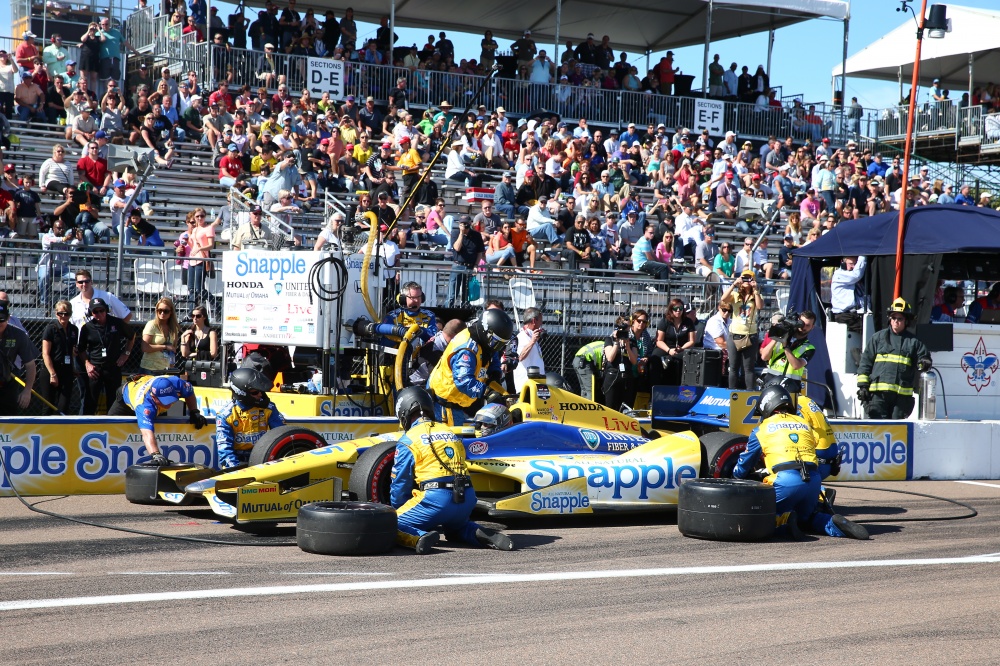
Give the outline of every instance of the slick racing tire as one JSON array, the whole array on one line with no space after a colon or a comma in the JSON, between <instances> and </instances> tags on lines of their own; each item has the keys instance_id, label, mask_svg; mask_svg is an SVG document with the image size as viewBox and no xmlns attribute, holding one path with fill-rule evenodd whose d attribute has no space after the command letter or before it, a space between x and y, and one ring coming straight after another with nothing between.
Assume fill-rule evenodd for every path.
<instances>
[{"instance_id":1,"label":"slick racing tire","mask_svg":"<svg viewBox=\"0 0 1000 666\"><path fill-rule=\"evenodd\" d=\"M328 555L370 555L386 553L394 549L397 530L397 518L395 510L390 506L376 503L323 501L306 504L299 509L296 530L298 547L307 552Z\"/></svg>"},{"instance_id":2,"label":"slick racing tire","mask_svg":"<svg viewBox=\"0 0 1000 666\"><path fill-rule=\"evenodd\" d=\"M258 465L267 462L277 460L307 451L323 447L327 445L323 437L317 433L306 428L291 426L282 426L266 432L254 445L248 460L250 466Z\"/></svg>"},{"instance_id":3,"label":"slick racing tire","mask_svg":"<svg viewBox=\"0 0 1000 666\"><path fill-rule=\"evenodd\" d=\"M771 538L775 530L775 492L773 486L754 481L727 479L706 478L689 480L680 485L678 504L678 529L683 535L694 538L727 541L757 541Z\"/></svg>"},{"instance_id":4,"label":"slick racing tire","mask_svg":"<svg viewBox=\"0 0 1000 666\"><path fill-rule=\"evenodd\" d=\"M168 504L159 498L158 492L181 492L173 481L165 477L159 478L161 470L170 469L172 466L158 466L145 463L130 466L126 469L125 478L125 497L132 504L151 505ZM190 465L182 465L186 468Z\"/></svg>"},{"instance_id":5,"label":"slick racing tire","mask_svg":"<svg viewBox=\"0 0 1000 666\"><path fill-rule=\"evenodd\" d=\"M359 455L352 469L348 483L348 489L352 496L362 502L378 502L384 504L390 504L390 494L391 472L395 456L396 442L381 442L370 447Z\"/></svg>"},{"instance_id":6,"label":"slick racing tire","mask_svg":"<svg viewBox=\"0 0 1000 666\"><path fill-rule=\"evenodd\" d=\"M700 437L703 450L701 477L726 478L732 478L733 470L740 455L746 448L748 436L720 431L706 434Z\"/></svg>"}]
</instances>

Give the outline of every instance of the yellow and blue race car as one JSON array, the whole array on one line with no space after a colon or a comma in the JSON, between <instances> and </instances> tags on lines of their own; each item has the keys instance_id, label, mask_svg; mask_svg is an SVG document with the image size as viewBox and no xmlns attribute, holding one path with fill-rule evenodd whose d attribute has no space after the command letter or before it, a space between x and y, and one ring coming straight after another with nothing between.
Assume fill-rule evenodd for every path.
<instances>
[{"instance_id":1,"label":"yellow and blue race car","mask_svg":"<svg viewBox=\"0 0 1000 666\"><path fill-rule=\"evenodd\" d=\"M639 512L676 507L680 483L704 474L705 454L697 436L689 431L667 434L644 430L637 419L538 380L528 380L510 411L514 422L509 428L485 437L477 437L472 429L455 428L466 446L468 469L481 508L491 515L511 513L534 515L572 515L614 511ZM388 504L392 465L401 431L327 445L319 435L301 428L286 427L273 430L256 444L251 460L262 463L221 473L209 468L191 465L175 465L159 468L154 497L179 505L203 496L215 513L241 523L295 521L299 506L316 501L350 499Z\"/></svg>"}]
</instances>

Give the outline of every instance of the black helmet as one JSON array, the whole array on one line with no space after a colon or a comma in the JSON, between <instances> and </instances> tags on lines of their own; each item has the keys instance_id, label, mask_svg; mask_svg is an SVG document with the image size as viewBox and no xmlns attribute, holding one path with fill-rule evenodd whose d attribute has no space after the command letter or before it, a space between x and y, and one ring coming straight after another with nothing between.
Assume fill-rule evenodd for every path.
<instances>
[{"instance_id":1,"label":"black helmet","mask_svg":"<svg viewBox=\"0 0 1000 666\"><path fill-rule=\"evenodd\" d=\"M400 391L395 397L395 411L403 429L408 429L420 416L434 420L434 406L432 397L424 388L417 386L410 386Z\"/></svg>"},{"instance_id":2,"label":"black helmet","mask_svg":"<svg viewBox=\"0 0 1000 666\"><path fill-rule=\"evenodd\" d=\"M766 388L772 386L779 386L783 388L790 394L797 394L802 392L802 382L798 379L794 377L782 376L767 373L763 376L764 382L762 388Z\"/></svg>"},{"instance_id":3,"label":"black helmet","mask_svg":"<svg viewBox=\"0 0 1000 666\"><path fill-rule=\"evenodd\" d=\"M546 385L567 391L573 392L563 376L555 372L547 372L545 376L545 381Z\"/></svg>"},{"instance_id":4,"label":"black helmet","mask_svg":"<svg viewBox=\"0 0 1000 666\"><path fill-rule=\"evenodd\" d=\"M514 333L514 324L506 313L498 309L489 309L483 312L482 317L470 326L470 335L477 343L495 353L503 349Z\"/></svg>"},{"instance_id":5,"label":"black helmet","mask_svg":"<svg viewBox=\"0 0 1000 666\"><path fill-rule=\"evenodd\" d=\"M790 413L795 411L794 405L791 397L787 390L778 384L774 384L765 388L761 393L760 397L756 410L761 417L765 419L771 416L779 410Z\"/></svg>"},{"instance_id":6,"label":"black helmet","mask_svg":"<svg viewBox=\"0 0 1000 666\"><path fill-rule=\"evenodd\" d=\"M491 404L482 408L475 414L474 421L477 432L479 436L486 437L501 431L511 426L513 422L511 414L507 407L501 404Z\"/></svg>"},{"instance_id":7,"label":"black helmet","mask_svg":"<svg viewBox=\"0 0 1000 666\"><path fill-rule=\"evenodd\" d=\"M270 402L266 392L272 388L272 382L260 371L245 367L233 371L230 378L230 388L235 400L249 407L265 407ZM252 398L249 391L262 391L262 396L258 399Z\"/></svg>"},{"instance_id":8,"label":"black helmet","mask_svg":"<svg viewBox=\"0 0 1000 666\"><path fill-rule=\"evenodd\" d=\"M913 313L912 308L909 303L900 297L895 299L890 305L887 310L887 315L898 314L903 314L908 319L913 318Z\"/></svg>"}]
</instances>

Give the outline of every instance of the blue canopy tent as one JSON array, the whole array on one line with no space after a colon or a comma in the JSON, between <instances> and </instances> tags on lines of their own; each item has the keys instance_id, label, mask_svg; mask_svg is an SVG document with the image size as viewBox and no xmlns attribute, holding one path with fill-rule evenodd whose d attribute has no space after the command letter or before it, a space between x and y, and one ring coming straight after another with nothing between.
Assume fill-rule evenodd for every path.
<instances>
[{"instance_id":1,"label":"blue canopy tent","mask_svg":"<svg viewBox=\"0 0 1000 666\"><path fill-rule=\"evenodd\" d=\"M913 305L916 323L928 322L939 280L1000 280L1000 213L991 209L949 205L910 208L906 212L902 297ZM890 212L863 219L844 221L816 241L794 251L789 310L811 310L817 314L820 323L809 336L817 351L809 365L810 378L833 386L830 360L825 341L826 315L820 292L821 270L828 266L838 266L844 256L866 256L868 260L865 283L878 329L885 326L884 314L893 297L899 213ZM808 393L815 401L830 407L828 395L820 387L808 386Z\"/></svg>"}]
</instances>

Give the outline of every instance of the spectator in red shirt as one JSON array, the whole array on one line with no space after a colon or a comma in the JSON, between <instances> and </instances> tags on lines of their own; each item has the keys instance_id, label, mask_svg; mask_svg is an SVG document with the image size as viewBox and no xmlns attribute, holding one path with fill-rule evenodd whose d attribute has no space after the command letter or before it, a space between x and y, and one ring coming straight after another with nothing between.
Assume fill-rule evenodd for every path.
<instances>
[{"instance_id":1,"label":"spectator in red shirt","mask_svg":"<svg viewBox=\"0 0 1000 666\"><path fill-rule=\"evenodd\" d=\"M229 144L228 148L228 152L221 160L219 166L219 184L229 187L233 187L241 176L243 170L242 161L237 144Z\"/></svg>"},{"instance_id":2,"label":"spectator in red shirt","mask_svg":"<svg viewBox=\"0 0 1000 666\"><path fill-rule=\"evenodd\" d=\"M87 143L86 154L79 159L76 166L80 182L89 182L102 197L106 194L111 183L111 175L108 169L108 164L106 159L100 157L98 152L99 146L95 140Z\"/></svg>"},{"instance_id":3,"label":"spectator in red shirt","mask_svg":"<svg viewBox=\"0 0 1000 666\"><path fill-rule=\"evenodd\" d=\"M17 46L15 53L15 57L17 64L25 70L30 72L33 68L33 58L40 55L39 50L35 42L35 34L29 31L23 32L23 42Z\"/></svg>"},{"instance_id":4,"label":"spectator in red shirt","mask_svg":"<svg viewBox=\"0 0 1000 666\"><path fill-rule=\"evenodd\" d=\"M230 114L235 113L236 109L235 101L228 91L228 82L222 81L218 85L218 90L212 93L209 97L209 105L218 104L225 107Z\"/></svg>"}]
</instances>

